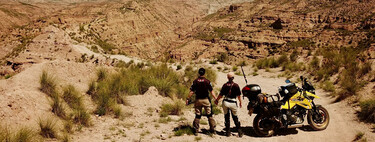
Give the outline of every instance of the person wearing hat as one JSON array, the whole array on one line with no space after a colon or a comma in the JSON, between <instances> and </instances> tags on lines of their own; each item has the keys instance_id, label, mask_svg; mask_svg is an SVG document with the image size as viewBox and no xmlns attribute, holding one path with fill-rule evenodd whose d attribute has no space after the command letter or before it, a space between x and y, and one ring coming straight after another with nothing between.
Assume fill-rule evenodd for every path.
<instances>
[{"instance_id":1,"label":"person wearing hat","mask_svg":"<svg viewBox=\"0 0 375 142\"><path fill-rule=\"evenodd\" d=\"M241 137L243 136L243 133L241 129L240 122L238 119L238 109L237 102L236 98L238 98L240 108L242 108L242 101L240 96L241 94L240 88L238 84L233 82L234 78L234 74L235 73L231 72L227 74L228 82L225 83L222 87L220 93L218 97L215 101L216 106L217 105L219 100L224 96L224 99L222 105L224 113L225 122L225 126L226 136L230 136L231 135L230 126L230 114L232 114L233 121L236 126L238 132L238 136Z\"/></svg>"},{"instance_id":2,"label":"person wearing hat","mask_svg":"<svg viewBox=\"0 0 375 142\"><path fill-rule=\"evenodd\" d=\"M212 108L211 101L209 95L210 92L212 96L215 100L216 99L215 92L214 94L213 88L209 80L204 77L205 73L205 69L203 68L198 69L199 77L193 81L193 84L191 85L190 92L185 103L188 104L191 97L195 92L196 96L196 97L194 105L195 111L195 118L193 122L193 128L194 135L197 135L198 130L199 132L199 127L200 119L202 115L202 108L204 108L206 112L209 123L210 128L209 132L213 134L215 133L215 129L216 123L212 115Z\"/></svg>"}]
</instances>

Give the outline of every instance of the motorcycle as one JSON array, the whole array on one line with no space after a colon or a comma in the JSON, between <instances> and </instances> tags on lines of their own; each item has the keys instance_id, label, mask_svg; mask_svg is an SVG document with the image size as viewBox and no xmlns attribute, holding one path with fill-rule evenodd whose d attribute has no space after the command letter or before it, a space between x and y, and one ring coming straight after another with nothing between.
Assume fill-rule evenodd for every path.
<instances>
[{"instance_id":1,"label":"motorcycle","mask_svg":"<svg viewBox=\"0 0 375 142\"><path fill-rule=\"evenodd\" d=\"M273 95L267 94L261 92L261 87L256 84L250 84L245 86L242 90L243 95L249 99L248 109L250 114L257 114L253 121L253 126L255 133L259 136L270 136L274 135L277 131L283 128L293 128L302 127L305 120L307 119L309 125L312 129L317 130L323 130L327 128L330 119L328 111L322 106L314 103L314 99L319 99L320 97L315 94L315 89L311 83L305 78L302 75L300 78L302 82L302 88L298 87L295 83L292 83L288 80L286 80L287 85L280 86L277 94ZM246 76L245 78L247 83Z\"/></svg>"}]
</instances>

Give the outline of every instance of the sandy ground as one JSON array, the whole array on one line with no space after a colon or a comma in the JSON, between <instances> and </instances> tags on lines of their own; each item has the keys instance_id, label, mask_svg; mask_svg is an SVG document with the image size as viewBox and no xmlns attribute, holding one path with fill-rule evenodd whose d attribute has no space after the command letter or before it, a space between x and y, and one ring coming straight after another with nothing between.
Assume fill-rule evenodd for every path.
<instances>
[{"instance_id":1,"label":"sandy ground","mask_svg":"<svg viewBox=\"0 0 375 142\"><path fill-rule=\"evenodd\" d=\"M191 123L194 118L193 108L189 108L180 116L169 116L172 121L165 123L158 122L160 118L157 112L160 110L160 105L171 100L158 96L155 90L142 95L131 96L128 98L131 105L123 108L133 114L121 120L107 117L97 119L94 126L74 136L74 141L86 141L90 140L95 141L181 141L196 141L196 137L187 135L179 136L174 136L173 130L180 124ZM322 105L327 108L330 114L330 123L327 129L322 131L313 131L307 126L295 129L289 129L280 133L273 137L265 138L256 137L252 127L252 121L256 115L248 116L246 106L249 100L245 99L239 114L239 118L245 133L244 137L238 138L235 132L233 137L223 136L224 120L223 114L213 116L217 122L217 128L218 134L211 137L203 133L198 134L202 141L291 141L306 141L310 142L321 141L352 141L358 132L364 132L368 141L375 141L375 135L372 131L372 128L368 125L358 121L354 109L349 106L346 102L336 103L330 103L334 100L321 90L317 90L317 94L322 98L316 100L316 103ZM256 76L248 76L249 83L255 83L260 85L263 91L272 94L277 93L277 87L284 84L285 78L272 78L269 76L275 76L276 70L272 73L259 71L260 75ZM226 82L226 73L218 72L217 76L216 87L220 86ZM236 76L235 81L242 87L246 84L242 76ZM204 131L210 126L201 124L201 130ZM201 121L207 122L207 118L203 117ZM234 126L233 121L231 126ZM304 123L307 125L307 121Z\"/></svg>"}]
</instances>

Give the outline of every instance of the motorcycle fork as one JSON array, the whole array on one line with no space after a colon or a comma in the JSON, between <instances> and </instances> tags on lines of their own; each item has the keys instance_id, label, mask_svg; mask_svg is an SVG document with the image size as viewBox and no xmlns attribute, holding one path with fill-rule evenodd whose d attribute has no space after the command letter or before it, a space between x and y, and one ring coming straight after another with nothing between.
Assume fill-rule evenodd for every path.
<instances>
[{"instance_id":1,"label":"motorcycle fork","mask_svg":"<svg viewBox=\"0 0 375 142\"><path fill-rule=\"evenodd\" d=\"M317 120L319 118L320 119L319 113L315 104L314 101L312 101L313 109L314 114L312 114L314 118L315 117Z\"/></svg>"}]
</instances>

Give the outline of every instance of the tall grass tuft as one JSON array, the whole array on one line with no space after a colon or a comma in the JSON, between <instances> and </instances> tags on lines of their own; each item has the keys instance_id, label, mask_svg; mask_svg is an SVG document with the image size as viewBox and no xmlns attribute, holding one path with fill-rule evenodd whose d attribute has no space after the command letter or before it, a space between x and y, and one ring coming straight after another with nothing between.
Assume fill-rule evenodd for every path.
<instances>
[{"instance_id":1,"label":"tall grass tuft","mask_svg":"<svg viewBox=\"0 0 375 142\"><path fill-rule=\"evenodd\" d=\"M0 141L3 142L10 142L12 138L12 134L9 128L5 126L0 125L1 126L0 129Z\"/></svg>"},{"instance_id":2,"label":"tall grass tuft","mask_svg":"<svg viewBox=\"0 0 375 142\"><path fill-rule=\"evenodd\" d=\"M97 90L97 85L96 81L92 80L91 82L90 80L89 87L89 88L86 93L87 93L87 94L92 96L96 94Z\"/></svg>"},{"instance_id":3,"label":"tall grass tuft","mask_svg":"<svg viewBox=\"0 0 375 142\"><path fill-rule=\"evenodd\" d=\"M165 117L169 115L181 115L182 113L182 111L184 107L185 106L183 102L179 100L176 100L172 103L163 104L161 107L160 115L161 117Z\"/></svg>"},{"instance_id":4,"label":"tall grass tuft","mask_svg":"<svg viewBox=\"0 0 375 142\"><path fill-rule=\"evenodd\" d=\"M39 134L45 138L57 138L57 130L55 120L51 119L52 118L48 118L44 120L40 119L39 120L39 124L40 130Z\"/></svg>"},{"instance_id":5,"label":"tall grass tuft","mask_svg":"<svg viewBox=\"0 0 375 142\"><path fill-rule=\"evenodd\" d=\"M169 97L173 98L175 97L185 99L189 92L188 88L190 87L191 83L198 75L198 71L189 66L185 67L184 75L178 74L175 70L171 68L166 64L161 64L159 65L146 67L135 65L131 65L127 68L121 68L116 72L110 74L106 74L105 79L101 79L94 81L89 84L89 91L87 91L91 96L94 102L98 104L95 113L100 115L115 114L116 118L119 111L115 106L118 104L122 104L126 105L126 96L131 95L144 94L152 85L158 89L160 95ZM206 69L206 77L212 82L216 82L216 72L211 69Z\"/></svg>"},{"instance_id":6,"label":"tall grass tuft","mask_svg":"<svg viewBox=\"0 0 375 142\"><path fill-rule=\"evenodd\" d=\"M51 102L52 112L61 118L65 119L66 117L66 113L64 107L62 103L62 101L61 101L59 96L56 96L52 98L53 100L52 104Z\"/></svg>"},{"instance_id":7,"label":"tall grass tuft","mask_svg":"<svg viewBox=\"0 0 375 142\"><path fill-rule=\"evenodd\" d=\"M85 109L81 108L74 110L73 113L73 121L74 123L86 126L90 126L91 122L90 124L90 115Z\"/></svg>"},{"instance_id":8,"label":"tall grass tuft","mask_svg":"<svg viewBox=\"0 0 375 142\"><path fill-rule=\"evenodd\" d=\"M35 133L32 129L24 127L24 128L19 129L16 133L13 139L13 141L18 142L30 142L35 141Z\"/></svg>"},{"instance_id":9,"label":"tall grass tuft","mask_svg":"<svg viewBox=\"0 0 375 142\"><path fill-rule=\"evenodd\" d=\"M106 69L102 68L100 68L97 72L98 81L100 81L104 80L107 76L108 74Z\"/></svg>"},{"instance_id":10,"label":"tall grass tuft","mask_svg":"<svg viewBox=\"0 0 375 142\"><path fill-rule=\"evenodd\" d=\"M359 118L360 118L365 121L375 123L375 99L371 99L367 100L360 102L361 111L358 114Z\"/></svg>"},{"instance_id":11,"label":"tall grass tuft","mask_svg":"<svg viewBox=\"0 0 375 142\"><path fill-rule=\"evenodd\" d=\"M57 95L57 86L56 79L54 77L47 73L47 71L43 71L41 76L40 79L40 83L41 85L40 90L44 93L50 96L51 97L52 97L56 95Z\"/></svg>"},{"instance_id":12,"label":"tall grass tuft","mask_svg":"<svg viewBox=\"0 0 375 142\"><path fill-rule=\"evenodd\" d=\"M79 91L77 91L75 87L73 85L69 85L64 88L63 89L63 93L62 97L69 106L70 107L73 109L81 109L83 108L82 99Z\"/></svg>"}]
</instances>

